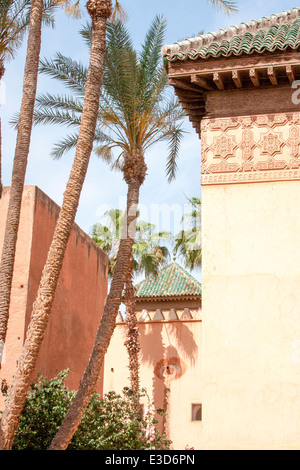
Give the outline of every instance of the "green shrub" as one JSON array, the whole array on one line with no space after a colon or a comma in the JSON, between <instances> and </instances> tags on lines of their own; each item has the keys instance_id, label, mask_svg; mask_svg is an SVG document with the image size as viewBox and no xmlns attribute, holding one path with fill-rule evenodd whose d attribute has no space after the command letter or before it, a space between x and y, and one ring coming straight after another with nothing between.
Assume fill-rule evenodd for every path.
<instances>
[{"instance_id":1,"label":"green shrub","mask_svg":"<svg viewBox=\"0 0 300 470\"><path fill-rule=\"evenodd\" d=\"M93 394L81 422L67 450L137 450L168 449L171 443L165 437L160 435L157 426L157 421L153 406L150 404L143 415L137 399L129 388L124 388L121 395L111 391L102 398L97 393ZM32 385L27 397L14 442L13 450L43 450L48 448L60 425L66 413L75 394L64 385L69 371L64 371L50 381L42 376L38 377L37 381ZM146 391L142 390L141 397L147 397Z\"/></svg>"}]
</instances>

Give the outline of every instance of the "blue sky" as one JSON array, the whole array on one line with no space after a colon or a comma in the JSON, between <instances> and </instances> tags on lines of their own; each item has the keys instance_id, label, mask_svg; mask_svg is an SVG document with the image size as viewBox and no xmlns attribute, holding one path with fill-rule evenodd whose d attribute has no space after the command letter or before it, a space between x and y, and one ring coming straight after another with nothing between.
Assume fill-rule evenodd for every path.
<instances>
[{"instance_id":1,"label":"blue sky","mask_svg":"<svg viewBox=\"0 0 300 470\"><path fill-rule=\"evenodd\" d=\"M163 15L167 20L166 44L195 35L200 31L209 32L290 9L296 6L294 0L242 0L238 2L239 12L228 17L217 11L207 0L122 0L128 14L128 26L137 49L143 40L150 23L157 14ZM154 214L156 209L162 204L170 208L170 212L174 212L176 220L171 222L171 226L160 227L176 230L179 225L180 211L184 211L184 206L187 202L186 197L200 196L200 140L186 118L185 128L187 132L182 143L176 181L169 184L165 176L165 160L168 148L160 144L153 148L147 155L148 175L141 191L142 215ZM73 152L69 153L59 161L50 159L50 151L54 143L64 136L65 128L53 126L38 126L33 131L26 180L26 184L35 184L60 205L72 162ZM104 163L92 155L77 214L76 221L83 230L89 232L91 226L100 219L106 208L123 206L126 198L126 186L120 173L112 173ZM26 48L22 46L13 62L7 63L4 79L6 91L6 100L1 108L3 151L3 184L10 185L16 133L9 124L9 120L20 108L24 64ZM75 20L67 17L59 11L56 17L56 26L54 30L48 29L43 30L41 57L51 57L57 50L88 65L88 50L78 33L81 25L87 20L87 15L80 20ZM39 76L38 93L57 90L55 82L44 76Z\"/></svg>"}]
</instances>

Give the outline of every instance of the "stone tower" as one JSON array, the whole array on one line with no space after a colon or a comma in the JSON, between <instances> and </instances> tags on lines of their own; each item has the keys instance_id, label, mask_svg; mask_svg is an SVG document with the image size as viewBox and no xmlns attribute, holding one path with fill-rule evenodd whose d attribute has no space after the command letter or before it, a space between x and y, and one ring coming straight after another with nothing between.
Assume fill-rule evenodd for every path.
<instances>
[{"instance_id":1,"label":"stone tower","mask_svg":"<svg viewBox=\"0 0 300 470\"><path fill-rule=\"evenodd\" d=\"M202 361L203 365L203 448L265 448L300 448L300 198L300 94L298 90L300 74L300 8L190 39L162 48L170 83L201 140L202 176L203 275L202 279L203 341Z\"/></svg>"}]
</instances>

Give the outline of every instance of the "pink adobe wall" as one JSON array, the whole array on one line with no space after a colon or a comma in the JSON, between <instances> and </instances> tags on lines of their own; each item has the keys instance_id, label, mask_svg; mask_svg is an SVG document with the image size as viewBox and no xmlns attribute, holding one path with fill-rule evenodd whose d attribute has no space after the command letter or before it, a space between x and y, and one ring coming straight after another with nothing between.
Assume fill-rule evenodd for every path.
<instances>
[{"instance_id":1,"label":"pink adobe wall","mask_svg":"<svg viewBox=\"0 0 300 470\"><path fill-rule=\"evenodd\" d=\"M33 191L28 191L27 187L23 194L22 209L20 217L20 230L16 248L15 267L12 282L12 290L9 320L3 359L0 371L0 382L5 378L9 384L15 370L17 358L20 356L24 339L25 317L29 280L30 250L32 238L33 215L34 195ZM2 249L5 227L6 215L8 206L9 194L9 188L4 186L2 196L0 200L0 251L2 254ZM0 410L3 406L3 397L0 392Z\"/></svg>"},{"instance_id":2,"label":"pink adobe wall","mask_svg":"<svg viewBox=\"0 0 300 470\"><path fill-rule=\"evenodd\" d=\"M91 352L107 293L107 256L75 223L68 244L49 322L41 348L36 369L49 378L66 368L70 369L67 385L73 389L77 389ZM20 354L38 287L59 212L59 207L36 186L26 186L23 197L21 221L17 246L16 267L14 274L11 310L6 346L6 359L0 371L0 381L4 376L9 381L14 373L16 361ZM4 226L3 222L7 208L9 188L6 188L0 203L0 250L2 246ZM101 380L98 389L101 394L104 380Z\"/></svg>"},{"instance_id":3,"label":"pink adobe wall","mask_svg":"<svg viewBox=\"0 0 300 470\"><path fill-rule=\"evenodd\" d=\"M173 321L156 321L138 322L140 337L140 385L146 389L151 401L154 401L156 409L165 407L166 380L157 374L159 363L164 360L173 363L180 359L183 369L183 374L170 382L168 425L169 436L173 443L173 449L184 449L188 445L201 450L202 422L191 420L191 410L192 404L202 403L202 320L177 320ZM125 386L130 386L128 363L128 355L124 343L126 339L126 322L117 324L105 358L104 393L113 390L120 393ZM163 421L159 416L159 430L163 431ZM147 407L147 400L143 403Z\"/></svg>"}]
</instances>

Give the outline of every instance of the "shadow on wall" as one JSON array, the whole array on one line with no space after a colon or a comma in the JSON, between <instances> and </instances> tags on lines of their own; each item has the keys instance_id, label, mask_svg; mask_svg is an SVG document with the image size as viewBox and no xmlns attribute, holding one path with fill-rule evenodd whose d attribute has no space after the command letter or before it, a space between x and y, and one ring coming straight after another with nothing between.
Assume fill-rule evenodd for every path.
<instances>
[{"instance_id":1,"label":"shadow on wall","mask_svg":"<svg viewBox=\"0 0 300 470\"><path fill-rule=\"evenodd\" d=\"M189 328L182 322L175 321L168 323L149 323L145 325L139 324L141 351L140 356L142 364L146 364L153 370L152 387L152 395L156 408L164 409L165 417L159 417L159 429L169 437L169 422L172 382L181 378L189 367L193 367L198 356L198 347L193 334Z\"/></svg>"}]
</instances>

